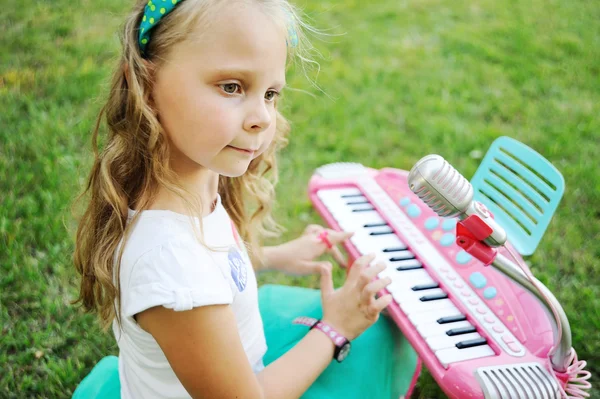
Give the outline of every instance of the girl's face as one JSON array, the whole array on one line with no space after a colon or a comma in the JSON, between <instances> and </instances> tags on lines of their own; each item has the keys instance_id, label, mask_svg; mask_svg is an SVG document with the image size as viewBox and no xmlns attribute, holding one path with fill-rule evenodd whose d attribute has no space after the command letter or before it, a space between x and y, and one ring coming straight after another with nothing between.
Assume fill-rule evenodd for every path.
<instances>
[{"instance_id":1,"label":"girl's face","mask_svg":"<svg viewBox=\"0 0 600 399\"><path fill-rule=\"evenodd\" d=\"M153 96L160 120L172 145L172 161L175 170L188 173L207 169L226 176L240 176L246 171L251 161L267 149L274 136L276 116L275 99L285 84L285 68L287 52L284 33L271 19L255 6L236 3L234 7L225 5L197 39L184 41L173 48L167 61L156 72Z\"/></svg>"}]
</instances>

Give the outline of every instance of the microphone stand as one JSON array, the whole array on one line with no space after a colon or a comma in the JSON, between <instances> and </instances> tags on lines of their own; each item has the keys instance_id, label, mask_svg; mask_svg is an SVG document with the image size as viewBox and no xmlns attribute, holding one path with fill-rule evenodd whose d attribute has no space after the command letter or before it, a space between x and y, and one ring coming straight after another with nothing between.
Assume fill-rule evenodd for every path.
<instances>
[{"instance_id":1,"label":"microphone stand","mask_svg":"<svg viewBox=\"0 0 600 399\"><path fill-rule=\"evenodd\" d=\"M533 294L544 306L550 317L554 338L554 344L550 358L551 363L554 370L560 373L566 373L572 348L572 338L570 325L567 317L562 307L555 297L547 287L534 277L535 285L531 282L519 267L509 259L501 254L497 254L491 265L499 271ZM558 325L554 317L553 308L556 310L562 332L560 342L557 342L558 336ZM536 286L540 288L546 298L540 293Z\"/></svg>"},{"instance_id":2,"label":"microphone stand","mask_svg":"<svg viewBox=\"0 0 600 399\"><path fill-rule=\"evenodd\" d=\"M473 256L483 262L485 266L492 265L499 271L533 294L541 303L549 315L554 337L554 345L550 354L550 359L553 369L559 373L565 373L570 365L570 357L572 349L572 338L570 325L567 317L561 305L548 288L533 276L534 284L523 271L522 269L504 255L498 253L497 249L492 245L503 245L503 242L490 244L489 239L491 229L478 215L474 214L458 222L457 227L457 244ZM558 342L559 325L562 330L562 336ZM558 313L558 323L554 316L553 308Z\"/></svg>"}]
</instances>

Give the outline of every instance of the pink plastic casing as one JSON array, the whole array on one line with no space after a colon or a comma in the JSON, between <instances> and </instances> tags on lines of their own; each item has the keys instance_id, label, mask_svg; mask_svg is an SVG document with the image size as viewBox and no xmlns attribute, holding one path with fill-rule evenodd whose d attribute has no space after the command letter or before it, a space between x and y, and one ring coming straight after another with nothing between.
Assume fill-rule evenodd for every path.
<instances>
[{"instance_id":1,"label":"pink plastic casing","mask_svg":"<svg viewBox=\"0 0 600 399\"><path fill-rule=\"evenodd\" d=\"M418 217L412 218L413 223L430 241L452 266L453 270L468 284L470 275L475 271L484 275L487 281L486 287L478 289L471 287L479 297L504 324L524 347L526 352L523 356L515 357L506 353L496 341L490 337L464 305L447 290L449 298L462 313L466 314L469 322L476 326L480 335L488 340L488 344L495 351L495 356L453 363L444 368L397 303L393 302L388 308L389 313L445 393L451 398L484 398L484 394L474 374L478 367L536 362L548 370L550 375L554 375L547 355L553 343L552 328L546 312L532 295L510 280L492 267L484 267L480 261L474 258L466 264L460 265L455 261L456 254L462 250L455 242L449 246L440 246L439 237L442 232L440 227L433 230L425 230L424 223L429 218L438 216L410 190L407 183L408 171L389 168L378 170L369 169L370 175L398 206L400 210L405 211L399 204L401 199L408 197L411 203L419 206L421 213ZM317 210L331 228L341 230L338 224L317 196L317 190L326 189L360 187L350 179L325 179L315 173L310 180L308 189L310 199ZM348 239L344 245L350 257L350 264L361 255ZM483 290L487 287L496 287L497 293L493 299L484 299ZM439 282L440 277L422 261L424 266L432 277ZM395 233L403 242L407 242L404 232L394 229ZM417 249L409 248L420 261L421 255ZM413 391L416 375L408 392L407 397ZM382 217L389 222L385 214L378 210ZM361 190L365 196L373 203L368 194ZM559 379L560 385L564 387L565 383ZM387 294L386 289L379 294ZM440 288L444 289L444 285L440 283Z\"/></svg>"}]
</instances>

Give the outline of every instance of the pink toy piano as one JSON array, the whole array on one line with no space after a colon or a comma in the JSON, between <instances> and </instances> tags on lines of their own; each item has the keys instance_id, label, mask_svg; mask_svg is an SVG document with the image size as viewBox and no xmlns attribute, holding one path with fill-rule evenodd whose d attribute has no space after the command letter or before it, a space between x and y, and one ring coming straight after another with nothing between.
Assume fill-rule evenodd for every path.
<instances>
[{"instance_id":1,"label":"pink toy piano","mask_svg":"<svg viewBox=\"0 0 600 399\"><path fill-rule=\"evenodd\" d=\"M553 324L548 313L532 294L492 267L487 267L456 244L456 219L441 218L411 192L407 183L408 172L390 168L374 170L355 163L337 163L323 166L316 170L309 183L309 195L314 206L332 229L356 232L344 245L352 260L372 252L389 266L378 277L389 276L393 280L387 290L395 300L388 308L389 313L445 393L451 398L491 398L495 399L538 398L560 398L567 378L558 378L551 365L548 354L553 345Z\"/></svg>"}]
</instances>

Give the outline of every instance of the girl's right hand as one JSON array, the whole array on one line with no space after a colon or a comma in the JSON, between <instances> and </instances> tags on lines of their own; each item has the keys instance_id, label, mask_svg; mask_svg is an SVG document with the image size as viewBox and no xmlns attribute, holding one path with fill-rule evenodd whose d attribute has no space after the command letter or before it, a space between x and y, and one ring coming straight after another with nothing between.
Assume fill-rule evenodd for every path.
<instances>
[{"instance_id":1,"label":"girl's right hand","mask_svg":"<svg viewBox=\"0 0 600 399\"><path fill-rule=\"evenodd\" d=\"M388 277L374 280L377 275L387 267L381 262L371 265L376 255L371 254L358 258L350 268L344 285L338 289L334 290L330 266L324 266L321 270L321 287L323 314L322 320L330 325L346 338L352 341L378 320L380 312L388 306L393 300L391 295L387 294L376 299L375 294L390 284L392 280Z\"/></svg>"}]
</instances>

